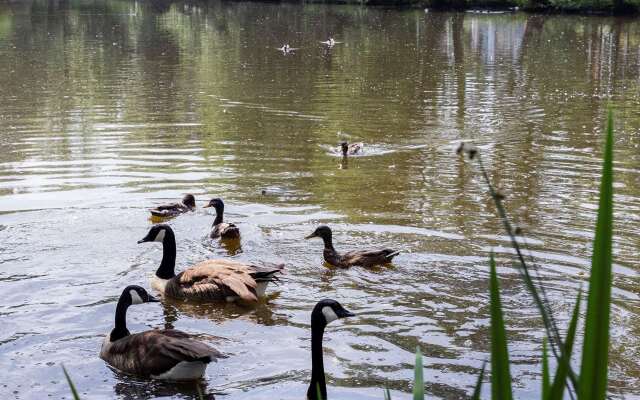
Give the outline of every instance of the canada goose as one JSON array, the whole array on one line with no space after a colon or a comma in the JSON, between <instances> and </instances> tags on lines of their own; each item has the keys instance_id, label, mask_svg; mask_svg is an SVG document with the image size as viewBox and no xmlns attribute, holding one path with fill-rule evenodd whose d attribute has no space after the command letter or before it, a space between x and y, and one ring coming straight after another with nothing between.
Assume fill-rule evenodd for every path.
<instances>
[{"instance_id":1,"label":"canada goose","mask_svg":"<svg viewBox=\"0 0 640 400\"><path fill-rule=\"evenodd\" d=\"M216 217L213 223L213 227L209 237L214 238L230 239L237 239L240 237L240 233L239 229L235 224L231 223L227 223L223 222L224 206L223 201L219 198L214 198L206 205L203 207L206 208L213 207L216 212Z\"/></svg>"},{"instance_id":2,"label":"canada goose","mask_svg":"<svg viewBox=\"0 0 640 400\"><path fill-rule=\"evenodd\" d=\"M181 203L176 203L159 206L149 210L153 217L166 218L173 217L186 212L194 210L196 206L195 199L192 194L186 194L183 198Z\"/></svg>"},{"instance_id":3,"label":"canada goose","mask_svg":"<svg viewBox=\"0 0 640 400\"><path fill-rule=\"evenodd\" d=\"M152 227L146 236L137 243L152 242L161 242L163 246L163 257L152 282L152 287L166 296L181 299L207 301L217 301L221 300L232 301L239 299L254 302L265 295L267 283L279 280L275 274L283 270L284 265L271 265L259 266L228 260L219 259L203 261L175 275L176 245L174 232L168 225L160 224Z\"/></svg>"},{"instance_id":4,"label":"canada goose","mask_svg":"<svg viewBox=\"0 0 640 400\"><path fill-rule=\"evenodd\" d=\"M353 143L349 144L348 142L344 141L340 143L340 144L343 156L351 155L355 155L362 154L363 150L364 144L360 142L358 143Z\"/></svg>"},{"instance_id":5,"label":"canada goose","mask_svg":"<svg viewBox=\"0 0 640 400\"><path fill-rule=\"evenodd\" d=\"M311 340L312 366L311 381L307 393L307 400L327 399L327 395L323 359L323 347L322 342L325 327L331 322L337 319L353 316L355 315L344 308L341 304L334 300L330 299L326 299L318 302L315 306L311 314Z\"/></svg>"},{"instance_id":6,"label":"canada goose","mask_svg":"<svg viewBox=\"0 0 640 400\"><path fill-rule=\"evenodd\" d=\"M333 266L346 268L347 267L356 266L371 267L377 265L389 264L395 256L399 254L399 251L389 249L371 250L358 250L340 254L334 249L332 242L332 230L327 226L321 225L311 234L304 239L319 237L323 239L324 245L323 256L325 261Z\"/></svg>"},{"instance_id":7,"label":"canada goose","mask_svg":"<svg viewBox=\"0 0 640 400\"><path fill-rule=\"evenodd\" d=\"M174 329L150 330L131 335L126 326L126 313L129 306L149 302L159 302L141 287L137 286L127 286L123 291L116 306L115 321L115 328L106 336L101 348L100 357L113 367L124 372L159 379L178 381L200 379L203 375L208 363L224 357L218 351L207 345L192 338L188 334Z\"/></svg>"}]
</instances>

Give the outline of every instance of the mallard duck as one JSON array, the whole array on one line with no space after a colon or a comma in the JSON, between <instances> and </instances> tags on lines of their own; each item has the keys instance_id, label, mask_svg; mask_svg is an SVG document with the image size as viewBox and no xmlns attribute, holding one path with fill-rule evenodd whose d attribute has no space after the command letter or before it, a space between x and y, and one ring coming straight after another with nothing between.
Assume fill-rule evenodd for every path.
<instances>
[{"instance_id":1,"label":"mallard duck","mask_svg":"<svg viewBox=\"0 0 640 400\"><path fill-rule=\"evenodd\" d=\"M178 330L170 329L155 329L134 334L130 334L126 326L126 314L128 307L132 305L159 301L138 286L128 286L123 291L116 306L115 321L115 327L105 338L100 353L100 357L113 367L123 372L147 377L177 381L201 379L209 363L223 357L219 352L208 345L194 339L188 334Z\"/></svg>"},{"instance_id":2,"label":"mallard duck","mask_svg":"<svg viewBox=\"0 0 640 400\"><path fill-rule=\"evenodd\" d=\"M395 256L400 252L391 249L369 250L358 250L340 254L334 249L332 242L332 230L327 226L321 225L314 232L304 239L318 237L322 238L324 243L323 257L326 262L334 266L345 268L353 266L358 266L369 267L386 264L390 263Z\"/></svg>"},{"instance_id":3,"label":"mallard duck","mask_svg":"<svg viewBox=\"0 0 640 400\"><path fill-rule=\"evenodd\" d=\"M186 212L194 210L196 206L195 199L192 194L186 194L183 198L181 203L176 203L164 205L159 206L150 210L150 212L154 217L165 218L173 217Z\"/></svg>"},{"instance_id":4,"label":"mallard duck","mask_svg":"<svg viewBox=\"0 0 640 400\"><path fill-rule=\"evenodd\" d=\"M348 142L344 141L340 143L340 144L343 156L354 155L362 154L364 145L363 143L353 143L349 144Z\"/></svg>"},{"instance_id":5,"label":"mallard duck","mask_svg":"<svg viewBox=\"0 0 640 400\"><path fill-rule=\"evenodd\" d=\"M203 261L175 275L176 245L174 232L168 225L160 224L152 227L146 236L137 243L152 242L161 242L163 246L163 258L152 282L152 287L164 295L179 299L206 301L234 301L239 299L250 302L254 302L265 295L267 284L278 280L276 273L282 272L284 265L271 265L259 266L228 260L219 259Z\"/></svg>"},{"instance_id":6,"label":"mallard duck","mask_svg":"<svg viewBox=\"0 0 640 400\"><path fill-rule=\"evenodd\" d=\"M235 224L231 223L227 223L223 222L224 204L222 200L218 198L213 198L208 204L203 207L206 208L213 207L216 211L216 217L214 221L210 237L214 239L216 238L229 239L236 239L240 237L240 233L239 229Z\"/></svg>"},{"instance_id":7,"label":"mallard duck","mask_svg":"<svg viewBox=\"0 0 640 400\"><path fill-rule=\"evenodd\" d=\"M311 314L311 339L312 367L311 380L307 392L307 400L317 400L319 399L326 400L327 396L324 367L323 364L323 336L325 328L329 323L337 319L356 315L346 310L341 304L334 300L330 299L326 299L318 302L315 306Z\"/></svg>"}]
</instances>

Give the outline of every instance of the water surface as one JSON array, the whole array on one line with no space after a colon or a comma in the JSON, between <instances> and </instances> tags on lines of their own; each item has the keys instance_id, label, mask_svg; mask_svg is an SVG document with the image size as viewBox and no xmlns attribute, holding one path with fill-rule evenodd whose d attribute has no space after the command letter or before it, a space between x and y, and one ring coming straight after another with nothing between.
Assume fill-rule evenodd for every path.
<instances>
[{"instance_id":1,"label":"water surface","mask_svg":"<svg viewBox=\"0 0 640 400\"><path fill-rule=\"evenodd\" d=\"M393 389L394 398L409 399L416 346L424 351L429 397L462 398L469 395L488 352L488 252L497 252L517 397L539 397L542 330L536 311L511 264L511 251L475 165L457 158L455 148L462 139L477 144L492 180L505 195L508 210L522 230L561 325L566 326L579 287L585 288L596 208L604 119L608 103L616 112L616 223L610 387L613 397L640 398L640 299L638 292L640 257L640 21L631 19L514 14L432 13L339 6L307 6L246 3L187 3L63 0L0 2L0 316L0 397L21 399L70 398L60 367L65 364L84 398L193 398L195 387L150 383L113 372L97 356L102 338L112 328L115 303L124 285L147 284L163 253L157 244L136 245L149 229L148 207L193 192L201 202L218 195L226 200L228 219L241 226L242 249L233 252L206 237L214 216L202 209L169 222L178 236L178 269L211 257L232 257L239 260L286 262L287 275L267 303L250 309L231 305L150 304L129 309L130 331L170 326L200 335L230 357L209 368L202 389L228 399L302 399L310 373L309 312L317 299L333 297L359 316L332 324L325 335L325 359L331 399L381 399L384 386ZM323 266L320 242L301 240L320 223L332 226L338 250L387 245L403 251L391 268L335 270ZM344 162L336 153L338 141L364 141L366 154ZM329 50L318 42L332 36L342 43ZM300 49L286 56L275 49L285 43Z\"/></svg>"}]
</instances>

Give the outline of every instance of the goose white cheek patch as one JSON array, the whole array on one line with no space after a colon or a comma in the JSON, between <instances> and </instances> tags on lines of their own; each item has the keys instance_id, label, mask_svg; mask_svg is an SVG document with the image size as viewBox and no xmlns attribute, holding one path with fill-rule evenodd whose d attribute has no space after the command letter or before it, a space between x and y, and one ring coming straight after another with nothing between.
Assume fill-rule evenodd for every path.
<instances>
[{"instance_id":1,"label":"goose white cheek patch","mask_svg":"<svg viewBox=\"0 0 640 400\"><path fill-rule=\"evenodd\" d=\"M327 323L327 324L333 321L338 319L338 317L331 307L327 306L326 306L322 308L322 312L324 316Z\"/></svg>"},{"instance_id":2,"label":"goose white cheek patch","mask_svg":"<svg viewBox=\"0 0 640 400\"><path fill-rule=\"evenodd\" d=\"M140 304L145 303L135 290L130 290L130 295L132 299L132 304Z\"/></svg>"},{"instance_id":3,"label":"goose white cheek patch","mask_svg":"<svg viewBox=\"0 0 640 400\"><path fill-rule=\"evenodd\" d=\"M156 242L163 242L165 235L165 230L163 229L161 229L156 236L157 237L153 240Z\"/></svg>"}]
</instances>

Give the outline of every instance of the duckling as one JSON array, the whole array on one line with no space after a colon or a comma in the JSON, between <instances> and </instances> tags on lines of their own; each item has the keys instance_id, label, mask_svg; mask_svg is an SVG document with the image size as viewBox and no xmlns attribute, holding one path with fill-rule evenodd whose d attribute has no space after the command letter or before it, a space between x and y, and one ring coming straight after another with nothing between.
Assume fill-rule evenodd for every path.
<instances>
[{"instance_id":1,"label":"duckling","mask_svg":"<svg viewBox=\"0 0 640 400\"><path fill-rule=\"evenodd\" d=\"M390 249L370 250L358 250L340 254L334 249L332 242L332 230L327 226L321 225L311 234L304 239L319 237L323 239L324 243L323 257L326 262L337 267L347 268L353 266L358 266L369 267L386 264L390 263L394 257L401 252Z\"/></svg>"},{"instance_id":2,"label":"duckling","mask_svg":"<svg viewBox=\"0 0 640 400\"><path fill-rule=\"evenodd\" d=\"M195 380L202 378L208 364L224 356L212 347L196 340L186 333L172 329L155 329L134 334L130 334L126 326L126 314L128 307L132 305L158 301L141 287L133 285L125 287L116 306L115 321L115 328L106 336L101 348L100 357L113 367L123 372L159 379L176 381Z\"/></svg>"},{"instance_id":3,"label":"duckling","mask_svg":"<svg viewBox=\"0 0 640 400\"><path fill-rule=\"evenodd\" d=\"M186 194L183 198L181 203L177 203L162 205L150 210L150 212L154 217L165 218L173 217L188 211L192 211L196 208L195 197L191 194Z\"/></svg>"},{"instance_id":4,"label":"duckling","mask_svg":"<svg viewBox=\"0 0 640 400\"><path fill-rule=\"evenodd\" d=\"M355 155L362 154L364 145L362 142L349 144L348 142L344 141L340 143L343 156L345 157L348 155Z\"/></svg>"},{"instance_id":5,"label":"duckling","mask_svg":"<svg viewBox=\"0 0 640 400\"><path fill-rule=\"evenodd\" d=\"M214 198L206 205L203 207L206 208L213 207L216 211L216 217L213 223L213 228L209 236L213 239L217 238L228 239L237 239L240 237L240 233L239 229L235 224L231 223L227 223L223 222L224 204L222 200L218 198Z\"/></svg>"},{"instance_id":6,"label":"duckling","mask_svg":"<svg viewBox=\"0 0 640 400\"><path fill-rule=\"evenodd\" d=\"M306 396L307 400L327 400L327 394L323 361L323 345L322 345L324 330L327 325L333 321L340 318L350 317L355 315L344 308L341 304L334 300L330 299L326 299L318 302L315 306L311 314L311 338L312 368L311 379Z\"/></svg>"},{"instance_id":7,"label":"duckling","mask_svg":"<svg viewBox=\"0 0 640 400\"><path fill-rule=\"evenodd\" d=\"M228 260L219 259L203 261L175 275L176 245L174 232L168 225L160 224L152 227L146 236L137 243L152 242L161 242L163 246L163 257L152 281L152 287L157 290L165 296L179 299L205 301L234 301L240 299L249 302L256 302L259 297L264 297L268 283L278 281L277 273L282 272L284 265L269 265L259 266Z\"/></svg>"}]
</instances>

